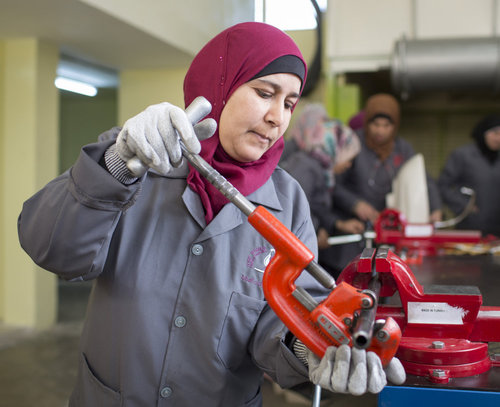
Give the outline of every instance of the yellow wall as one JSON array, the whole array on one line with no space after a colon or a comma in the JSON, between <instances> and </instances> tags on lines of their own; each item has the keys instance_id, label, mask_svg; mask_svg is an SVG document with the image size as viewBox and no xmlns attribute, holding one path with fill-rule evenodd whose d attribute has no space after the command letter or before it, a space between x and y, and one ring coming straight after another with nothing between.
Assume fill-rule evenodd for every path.
<instances>
[{"instance_id":1,"label":"yellow wall","mask_svg":"<svg viewBox=\"0 0 500 407\"><path fill-rule=\"evenodd\" d=\"M96 142L99 134L117 125L117 90L113 88L99 88L97 95L94 97L90 97L70 92L60 91L60 127L59 131L60 139L59 152L60 172L64 171L74 164L80 153L82 146L87 144Z\"/></svg>"},{"instance_id":2,"label":"yellow wall","mask_svg":"<svg viewBox=\"0 0 500 407\"><path fill-rule=\"evenodd\" d=\"M5 153L4 150L4 139L5 135L4 128L4 105L5 107L4 98L4 81L5 77L3 68L5 65L5 42L0 39L0 159L3 159ZM5 193L4 189L3 178L0 177L0 259L6 258L5 257L5 245L3 242L3 232L5 228L4 223L4 207ZM3 262L0 260L0 319L2 321L4 314L4 304L3 297L5 289L4 279L5 280L3 265ZM0 170L2 169L0 163Z\"/></svg>"},{"instance_id":3,"label":"yellow wall","mask_svg":"<svg viewBox=\"0 0 500 407\"><path fill-rule=\"evenodd\" d=\"M2 248L3 252L0 262L0 276L3 281L0 292L1 310L1 319L7 324L28 326L40 328L51 325L55 321L57 301L56 276L37 268L20 247L17 235L17 218L25 200L56 175L58 164L58 98L57 91L53 85L58 59L58 48L33 38L18 38L4 41L2 47L3 69L0 74L3 84L0 88L2 128L2 135L0 167L2 208L0 219Z\"/></svg>"},{"instance_id":4,"label":"yellow wall","mask_svg":"<svg viewBox=\"0 0 500 407\"><path fill-rule=\"evenodd\" d=\"M166 70L135 70L123 71L120 76L120 86L118 94L118 124L121 125L129 118L134 116L150 105L162 102L168 102L176 105L182 107L184 106L183 91L183 82L188 66L184 69Z\"/></svg>"}]
</instances>

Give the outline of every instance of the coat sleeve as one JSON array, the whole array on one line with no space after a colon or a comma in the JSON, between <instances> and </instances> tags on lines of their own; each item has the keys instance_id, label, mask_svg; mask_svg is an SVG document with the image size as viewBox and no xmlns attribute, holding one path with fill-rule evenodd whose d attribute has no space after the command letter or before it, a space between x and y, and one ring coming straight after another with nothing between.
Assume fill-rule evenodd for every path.
<instances>
[{"instance_id":1,"label":"coat sleeve","mask_svg":"<svg viewBox=\"0 0 500 407\"><path fill-rule=\"evenodd\" d=\"M335 223L335 219L331 221L331 203L330 190L327 181L325 171L321 166L317 160L306 155L302 152L296 152L290 156L288 160L280 164L290 175L298 181L305 194L310 206L312 221L316 231L321 227L329 230L331 225Z\"/></svg>"},{"instance_id":2,"label":"coat sleeve","mask_svg":"<svg viewBox=\"0 0 500 407\"><path fill-rule=\"evenodd\" d=\"M439 176L437 184L442 198L444 202L456 216L463 211L468 202L468 198L460 192L460 187L463 186L463 181L462 172L465 168L465 163L459 151L456 150L450 154Z\"/></svg>"},{"instance_id":3,"label":"coat sleeve","mask_svg":"<svg viewBox=\"0 0 500 407\"><path fill-rule=\"evenodd\" d=\"M52 181L25 202L18 220L18 231L20 244L36 264L68 280L85 280L94 278L100 274L104 266L113 233L122 214L135 200L140 188L140 182L127 187L112 177L99 163L106 149L111 142L92 144L83 148L77 161L71 169Z\"/></svg>"},{"instance_id":4,"label":"coat sleeve","mask_svg":"<svg viewBox=\"0 0 500 407\"><path fill-rule=\"evenodd\" d=\"M443 208L442 207L442 202L440 193L436 182L434 178L427 174L427 185L429 197L429 207L431 212L435 210Z\"/></svg>"},{"instance_id":5,"label":"coat sleeve","mask_svg":"<svg viewBox=\"0 0 500 407\"><path fill-rule=\"evenodd\" d=\"M351 167L343 173L336 176L336 182L332 194L334 207L349 216L355 215L354 214L353 210L356 203L363 199L359 195L350 189L347 185L355 185L357 184L353 181L356 169L356 162L357 158L355 158Z\"/></svg>"}]
</instances>

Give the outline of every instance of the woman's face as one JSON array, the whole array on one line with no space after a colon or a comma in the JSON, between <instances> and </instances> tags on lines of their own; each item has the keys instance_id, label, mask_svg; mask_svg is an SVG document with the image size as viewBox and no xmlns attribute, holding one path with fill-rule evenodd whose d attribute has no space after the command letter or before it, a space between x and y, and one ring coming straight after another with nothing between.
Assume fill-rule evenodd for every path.
<instances>
[{"instance_id":1,"label":"woman's face","mask_svg":"<svg viewBox=\"0 0 500 407\"><path fill-rule=\"evenodd\" d=\"M388 118L378 117L368 123L368 135L373 142L379 145L382 145L389 141L393 136L394 129L394 125Z\"/></svg>"},{"instance_id":2,"label":"woman's face","mask_svg":"<svg viewBox=\"0 0 500 407\"><path fill-rule=\"evenodd\" d=\"M489 149L495 151L500 151L500 125L499 127L495 127L489 130L485 133L485 142Z\"/></svg>"},{"instance_id":3,"label":"woman's face","mask_svg":"<svg viewBox=\"0 0 500 407\"><path fill-rule=\"evenodd\" d=\"M249 162L257 160L283 135L289 124L293 107L299 98L301 81L295 74L280 73L265 76L252 80L240 86L231 96L223 108L219 123L219 134L220 142L226 153L235 160L242 162Z\"/></svg>"}]
</instances>

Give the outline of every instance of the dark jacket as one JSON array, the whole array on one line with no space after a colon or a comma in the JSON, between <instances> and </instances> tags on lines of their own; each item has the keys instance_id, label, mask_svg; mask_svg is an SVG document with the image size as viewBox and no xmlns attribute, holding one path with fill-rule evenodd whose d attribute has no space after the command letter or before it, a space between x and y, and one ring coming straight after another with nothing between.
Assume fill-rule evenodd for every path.
<instances>
[{"instance_id":1,"label":"dark jacket","mask_svg":"<svg viewBox=\"0 0 500 407\"><path fill-rule=\"evenodd\" d=\"M479 230L484 234L491 234L500 237L500 158L492 161L484 156L475 142L460 147L453 151L448 158L438 180L438 185L444 202L456 216L464 210L469 198L460 192L460 188L464 186L473 189L476 194L476 205L479 211L469 214L458 226L459 228Z\"/></svg>"},{"instance_id":2,"label":"dark jacket","mask_svg":"<svg viewBox=\"0 0 500 407\"><path fill-rule=\"evenodd\" d=\"M373 151L365 145L363 131L359 131L362 147L360 152L349 169L337 177L333 195L334 206L348 217L352 217L352 211L357 201L363 200L369 203L376 209L380 211L386 208L386 196L392 189L392 182L402 165L410 158L415 155L415 151L408 142L398 137L395 140L395 145L393 151L385 161L381 162ZM442 204L437 185L431 177L427 176L427 180L429 199L429 205L431 212L441 208Z\"/></svg>"}]
</instances>

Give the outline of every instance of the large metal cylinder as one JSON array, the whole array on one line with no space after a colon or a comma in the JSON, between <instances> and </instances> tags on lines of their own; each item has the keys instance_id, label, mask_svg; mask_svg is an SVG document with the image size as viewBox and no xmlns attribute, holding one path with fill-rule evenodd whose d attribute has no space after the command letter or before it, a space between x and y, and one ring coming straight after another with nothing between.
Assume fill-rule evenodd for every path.
<instances>
[{"instance_id":1,"label":"large metal cylinder","mask_svg":"<svg viewBox=\"0 0 500 407\"><path fill-rule=\"evenodd\" d=\"M391 79L393 90L405 99L416 93L428 91L485 91L495 93L500 92L500 38L490 37L484 38L410 40L403 38L396 42L391 61Z\"/></svg>"}]
</instances>

